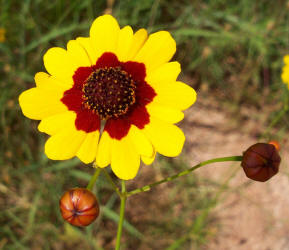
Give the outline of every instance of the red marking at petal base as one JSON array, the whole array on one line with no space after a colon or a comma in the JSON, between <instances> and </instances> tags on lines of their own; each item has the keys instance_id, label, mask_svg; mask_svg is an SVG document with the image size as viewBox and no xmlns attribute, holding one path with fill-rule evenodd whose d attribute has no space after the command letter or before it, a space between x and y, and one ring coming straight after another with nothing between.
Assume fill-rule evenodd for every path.
<instances>
[{"instance_id":1,"label":"red marking at petal base","mask_svg":"<svg viewBox=\"0 0 289 250\"><path fill-rule=\"evenodd\" d=\"M64 94L61 100L68 108L69 110L74 111L77 113L81 111L82 107L82 101L83 103L82 96L82 92L79 90L72 88L64 92Z\"/></svg>"},{"instance_id":2,"label":"red marking at petal base","mask_svg":"<svg viewBox=\"0 0 289 250\"><path fill-rule=\"evenodd\" d=\"M154 98L156 95L156 93L152 87L145 82L141 82L138 86L136 91L136 95L138 100L138 104L144 106L151 102Z\"/></svg>"},{"instance_id":3,"label":"red marking at petal base","mask_svg":"<svg viewBox=\"0 0 289 250\"><path fill-rule=\"evenodd\" d=\"M132 77L135 81L144 82L145 82L146 73L145 66L143 63L139 63L130 61L123 63L121 63L123 69L127 72L132 75Z\"/></svg>"},{"instance_id":4,"label":"red marking at petal base","mask_svg":"<svg viewBox=\"0 0 289 250\"><path fill-rule=\"evenodd\" d=\"M134 108L134 109L131 113L129 117L130 123L136 126L140 129L142 129L144 128L146 124L148 124L150 120L149 118L149 114L144 106L138 106Z\"/></svg>"},{"instance_id":5,"label":"red marking at petal base","mask_svg":"<svg viewBox=\"0 0 289 250\"><path fill-rule=\"evenodd\" d=\"M106 52L102 54L102 55L97 61L95 66L93 66L95 69L107 67L115 67L120 66L120 63L116 55L110 52Z\"/></svg>"},{"instance_id":6,"label":"red marking at petal base","mask_svg":"<svg viewBox=\"0 0 289 250\"><path fill-rule=\"evenodd\" d=\"M81 112L77 113L77 116L75 122L76 127L78 130L82 130L88 133L91 132L95 131L100 129L100 119L98 115L93 113L89 110L82 110Z\"/></svg>"},{"instance_id":7,"label":"red marking at petal base","mask_svg":"<svg viewBox=\"0 0 289 250\"><path fill-rule=\"evenodd\" d=\"M104 130L107 131L111 138L112 138L120 140L127 135L131 125L130 121L126 119L119 119L111 118L107 120Z\"/></svg>"},{"instance_id":8,"label":"red marking at petal base","mask_svg":"<svg viewBox=\"0 0 289 250\"><path fill-rule=\"evenodd\" d=\"M83 84L84 84L86 80L90 75L93 71L93 68L91 67L79 67L75 72L73 76L73 79L74 83L73 88L75 88L79 90L82 90Z\"/></svg>"},{"instance_id":9,"label":"red marking at petal base","mask_svg":"<svg viewBox=\"0 0 289 250\"><path fill-rule=\"evenodd\" d=\"M148 112L144 106L135 106L131 112L127 115L125 117L116 119L114 118L109 119L106 123L104 130L107 131L111 138L117 139L119 140L126 136L128 133L131 126L132 125L134 125L140 129L143 129L145 126L150 121Z\"/></svg>"}]
</instances>

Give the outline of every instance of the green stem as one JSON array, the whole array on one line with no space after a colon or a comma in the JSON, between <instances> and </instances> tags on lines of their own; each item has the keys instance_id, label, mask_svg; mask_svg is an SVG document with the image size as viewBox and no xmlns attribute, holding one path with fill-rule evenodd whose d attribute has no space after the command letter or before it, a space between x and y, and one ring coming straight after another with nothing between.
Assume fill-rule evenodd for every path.
<instances>
[{"instance_id":1,"label":"green stem","mask_svg":"<svg viewBox=\"0 0 289 250\"><path fill-rule=\"evenodd\" d=\"M101 169L97 167L87 186L86 189L90 190L91 191L100 173L100 171Z\"/></svg>"},{"instance_id":2,"label":"green stem","mask_svg":"<svg viewBox=\"0 0 289 250\"><path fill-rule=\"evenodd\" d=\"M129 192L127 192L127 197L132 195L147 191L148 191L153 187L158 185L175 179L182 176L186 175L195 170L203 166L213 163L219 162L236 161L242 161L242 156L229 156L231 157L227 157L217 158L213 159L202 162L192 167L191 168L174 175L171 176L164 179L136 189Z\"/></svg>"},{"instance_id":3,"label":"green stem","mask_svg":"<svg viewBox=\"0 0 289 250\"><path fill-rule=\"evenodd\" d=\"M105 176L113 188L120 197L121 197L121 193L120 193L119 189L112 179L108 172L107 173L106 169L102 169L105 175Z\"/></svg>"},{"instance_id":4,"label":"green stem","mask_svg":"<svg viewBox=\"0 0 289 250\"><path fill-rule=\"evenodd\" d=\"M125 208L126 198L127 200L126 191L125 182L126 181L122 180L122 184L121 197L120 195L121 201L120 211L119 220L117 235L116 244L115 250L119 250L120 248L120 244L122 232L124 217Z\"/></svg>"}]
</instances>

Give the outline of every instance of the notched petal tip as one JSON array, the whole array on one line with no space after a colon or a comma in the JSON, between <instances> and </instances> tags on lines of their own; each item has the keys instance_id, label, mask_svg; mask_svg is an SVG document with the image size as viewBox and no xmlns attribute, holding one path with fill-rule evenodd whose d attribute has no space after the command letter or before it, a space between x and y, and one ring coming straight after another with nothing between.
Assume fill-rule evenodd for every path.
<instances>
[{"instance_id":1,"label":"notched petal tip","mask_svg":"<svg viewBox=\"0 0 289 250\"><path fill-rule=\"evenodd\" d=\"M150 122L151 123L147 124L144 130L145 133L151 141L156 151L161 154L168 157L175 157L179 155L182 151L185 140L185 136L183 132L180 128L175 125L162 121L153 117L151 117Z\"/></svg>"},{"instance_id":2,"label":"notched petal tip","mask_svg":"<svg viewBox=\"0 0 289 250\"><path fill-rule=\"evenodd\" d=\"M138 53L135 58L136 61L144 63L146 66L147 72L151 71L155 69L165 63L171 60L176 51L176 42L168 31L160 31L150 35Z\"/></svg>"},{"instance_id":3,"label":"notched petal tip","mask_svg":"<svg viewBox=\"0 0 289 250\"><path fill-rule=\"evenodd\" d=\"M71 128L71 129L64 130L50 137L45 144L45 153L49 159L56 160L65 160L73 158L77 153L81 147L82 144L85 139L87 134L85 132L76 130L75 128Z\"/></svg>"},{"instance_id":4,"label":"notched petal tip","mask_svg":"<svg viewBox=\"0 0 289 250\"><path fill-rule=\"evenodd\" d=\"M112 15L106 14L96 18L93 22L90 29L90 36L95 36L100 31L106 30L111 31L115 31L120 29L119 25L117 21Z\"/></svg>"},{"instance_id":5,"label":"notched petal tip","mask_svg":"<svg viewBox=\"0 0 289 250\"><path fill-rule=\"evenodd\" d=\"M111 162L111 166L112 170L117 177L124 180L128 180L132 179L137 175L140 165L140 156L138 152L136 151L135 147L129 138L130 137L124 137L124 138L120 140L114 139L112 143Z\"/></svg>"}]
</instances>

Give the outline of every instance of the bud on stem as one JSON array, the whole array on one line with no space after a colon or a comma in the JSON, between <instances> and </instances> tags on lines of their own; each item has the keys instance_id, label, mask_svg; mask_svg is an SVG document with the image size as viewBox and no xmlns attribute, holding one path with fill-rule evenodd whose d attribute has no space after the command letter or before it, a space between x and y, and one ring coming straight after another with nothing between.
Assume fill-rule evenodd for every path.
<instances>
[{"instance_id":1,"label":"bud on stem","mask_svg":"<svg viewBox=\"0 0 289 250\"><path fill-rule=\"evenodd\" d=\"M75 226L86 226L90 224L98 217L99 213L99 206L95 196L92 192L84 188L75 188L69 190L65 192L61 198L59 203L62 216L64 220Z\"/></svg>"},{"instance_id":2,"label":"bud on stem","mask_svg":"<svg viewBox=\"0 0 289 250\"><path fill-rule=\"evenodd\" d=\"M243 159L241 165L247 177L253 180L263 182L267 181L279 171L279 167L281 159L277 150L275 146L271 144L265 143L256 143L248 148L243 154Z\"/></svg>"}]
</instances>

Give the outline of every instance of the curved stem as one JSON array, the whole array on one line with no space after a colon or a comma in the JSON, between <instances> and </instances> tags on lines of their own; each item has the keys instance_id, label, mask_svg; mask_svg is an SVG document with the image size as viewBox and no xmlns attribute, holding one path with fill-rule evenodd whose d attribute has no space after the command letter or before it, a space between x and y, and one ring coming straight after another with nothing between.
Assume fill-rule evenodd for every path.
<instances>
[{"instance_id":1,"label":"curved stem","mask_svg":"<svg viewBox=\"0 0 289 250\"><path fill-rule=\"evenodd\" d=\"M107 169L102 169L105 175L105 176L113 188L120 197L121 197L121 193L120 193L119 189L109 174L106 170Z\"/></svg>"},{"instance_id":2,"label":"curved stem","mask_svg":"<svg viewBox=\"0 0 289 250\"><path fill-rule=\"evenodd\" d=\"M121 196L121 203L120 210L119 221L117 234L116 245L115 250L119 250L120 248L120 244L122 232L124 217L125 208L126 198L127 200L126 191L125 182L126 181L122 180L122 185Z\"/></svg>"},{"instance_id":3,"label":"curved stem","mask_svg":"<svg viewBox=\"0 0 289 250\"><path fill-rule=\"evenodd\" d=\"M100 173L100 171L101 169L97 167L87 186L86 189L90 190L91 191Z\"/></svg>"},{"instance_id":4,"label":"curved stem","mask_svg":"<svg viewBox=\"0 0 289 250\"><path fill-rule=\"evenodd\" d=\"M242 161L242 156L232 156L228 157L216 158L202 162L192 167L191 168L174 175L171 176L164 179L136 189L129 192L127 192L127 197L132 195L147 191L148 191L153 187L158 185L175 179L182 176L186 175L195 170L203 166L214 163L218 162L237 161Z\"/></svg>"}]
</instances>

